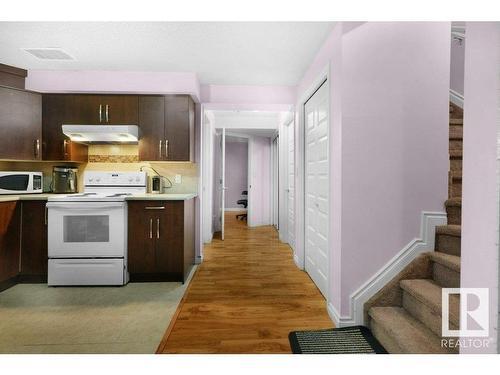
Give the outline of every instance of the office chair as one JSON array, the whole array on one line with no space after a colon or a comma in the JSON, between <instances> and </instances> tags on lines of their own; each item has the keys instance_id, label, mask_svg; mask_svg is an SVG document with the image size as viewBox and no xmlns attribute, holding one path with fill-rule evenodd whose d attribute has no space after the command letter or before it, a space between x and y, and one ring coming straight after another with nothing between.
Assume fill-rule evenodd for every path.
<instances>
[{"instance_id":1,"label":"office chair","mask_svg":"<svg viewBox=\"0 0 500 375\"><path fill-rule=\"evenodd\" d=\"M248 199L246 198L236 201L238 205L243 205L245 209L247 208L248 204ZM247 218L247 213L243 213L245 214L240 214L236 215L236 218L239 220L246 220ZM248 192L246 191L242 191L242 195L244 196L248 196Z\"/></svg>"}]
</instances>

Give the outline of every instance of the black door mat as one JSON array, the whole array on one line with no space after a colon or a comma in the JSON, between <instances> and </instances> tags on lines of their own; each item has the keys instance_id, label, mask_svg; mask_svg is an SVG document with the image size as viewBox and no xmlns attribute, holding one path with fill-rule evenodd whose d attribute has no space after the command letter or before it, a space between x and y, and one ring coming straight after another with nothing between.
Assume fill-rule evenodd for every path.
<instances>
[{"instance_id":1,"label":"black door mat","mask_svg":"<svg viewBox=\"0 0 500 375\"><path fill-rule=\"evenodd\" d=\"M363 326L355 326L351 327L337 328L312 331L297 331L289 333L289 340L293 354L388 354L384 348L372 334L370 330Z\"/></svg>"}]
</instances>

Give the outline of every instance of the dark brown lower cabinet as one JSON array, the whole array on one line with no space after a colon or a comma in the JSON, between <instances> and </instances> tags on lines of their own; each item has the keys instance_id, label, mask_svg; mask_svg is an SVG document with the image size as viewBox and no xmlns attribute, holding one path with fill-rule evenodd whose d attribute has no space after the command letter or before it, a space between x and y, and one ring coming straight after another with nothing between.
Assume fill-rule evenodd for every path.
<instances>
[{"instance_id":1,"label":"dark brown lower cabinet","mask_svg":"<svg viewBox=\"0 0 500 375\"><path fill-rule=\"evenodd\" d=\"M46 201L22 201L21 245L20 276L20 281L25 282L47 282L47 266L48 262L47 241Z\"/></svg>"},{"instance_id":2,"label":"dark brown lower cabinet","mask_svg":"<svg viewBox=\"0 0 500 375\"><path fill-rule=\"evenodd\" d=\"M185 281L194 263L195 253L194 212L194 199L182 201L160 201L156 200L142 201L128 201L128 267L131 281Z\"/></svg>"},{"instance_id":3,"label":"dark brown lower cabinet","mask_svg":"<svg viewBox=\"0 0 500 375\"><path fill-rule=\"evenodd\" d=\"M17 277L19 273L20 245L21 210L17 201L11 202L0 202L0 291L9 288L17 282Z\"/></svg>"}]
</instances>

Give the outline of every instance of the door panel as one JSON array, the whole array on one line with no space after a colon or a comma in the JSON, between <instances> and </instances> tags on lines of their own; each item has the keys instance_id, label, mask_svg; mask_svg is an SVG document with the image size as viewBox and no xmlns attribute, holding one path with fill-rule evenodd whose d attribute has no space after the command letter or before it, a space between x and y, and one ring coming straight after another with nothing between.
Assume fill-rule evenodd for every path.
<instances>
[{"instance_id":1,"label":"door panel","mask_svg":"<svg viewBox=\"0 0 500 375\"><path fill-rule=\"evenodd\" d=\"M42 133L43 131L42 154L43 160L50 160L55 161L62 160L86 162L88 158L88 146L72 142L62 133L62 124L65 123L65 119L71 117L72 109L72 104L74 101L73 95L51 94L44 94L42 100Z\"/></svg>"},{"instance_id":2,"label":"door panel","mask_svg":"<svg viewBox=\"0 0 500 375\"><path fill-rule=\"evenodd\" d=\"M164 144L165 101L163 96L141 96L139 99L139 125L140 129L139 154L139 160L152 161L162 160Z\"/></svg>"},{"instance_id":3,"label":"door panel","mask_svg":"<svg viewBox=\"0 0 500 375\"><path fill-rule=\"evenodd\" d=\"M47 276L47 262L48 258L47 249L46 201L22 201L22 228L21 232L22 236L21 242L22 246L21 251L21 274L25 276L28 275Z\"/></svg>"},{"instance_id":4,"label":"door panel","mask_svg":"<svg viewBox=\"0 0 500 375\"><path fill-rule=\"evenodd\" d=\"M138 105L139 97L134 95L107 95L102 96L101 101L104 106L103 111L103 123L117 125L138 125Z\"/></svg>"},{"instance_id":5,"label":"door panel","mask_svg":"<svg viewBox=\"0 0 500 375\"><path fill-rule=\"evenodd\" d=\"M155 255L154 238L155 212L144 208L149 205L149 202L128 202L128 226L130 230L128 232L128 268L130 273L143 274L155 272Z\"/></svg>"},{"instance_id":6,"label":"door panel","mask_svg":"<svg viewBox=\"0 0 500 375\"><path fill-rule=\"evenodd\" d=\"M184 224L184 202L180 201L176 202L172 201L163 201L161 203L165 210L159 211L156 217L156 230L155 234L156 242L155 248L156 260L156 270L160 273L178 273L182 275L183 266Z\"/></svg>"},{"instance_id":7,"label":"door panel","mask_svg":"<svg viewBox=\"0 0 500 375\"><path fill-rule=\"evenodd\" d=\"M20 240L20 221L21 217L20 210L20 206L15 202L0 202L0 282L13 278L18 274L19 270Z\"/></svg>"},{"instance_id":8,"label":"door panel","mask_svg":"<svg viewBox=\"0 0 500 375\"><path fill-rule=\"evenodd\" d=\"M226 189L225 180L225 129L222 129L221 148L221 172L221 209L220 207L221 213L221 239L224 240L225 230L225 193Z\"/></svg>"},{"instance_id":9,"label":"door panel","mask_svg":"<svg viewBox=\"0 0 500 375\"><path fill-rule=\"evenodd\" d=\"M294 120L288 126L288 169L287 167L288 174L287 178L288 182L288 186L287 190L288 194L288 215L287 213L288 221L288 242L292 249L295 249L295 180L295 135Z\"/></svg>"},{"instance_id":10,"label":"door panel","mask_svg":"<svg viewBox=\"0 0 500 375\"><path fill-rule=\"evenodd\" d=\"M42 106L41 95L21 90L0 87L0 159L41 160L42 122Z\"/></svg>"},{"instance_id":11,"label":"door panel","mask_svg":"<svg viewBox=\"0 0 500 375\"><path fill-rule=\"evenodd\" d=\"M191 98L185 95L169 95L165 97L165 140L167 143L164 153L164 159L172 161L193 161L194 129L194 104Z\"/></svg>"},{"instance_id":12,"label":"door panel","mask_svg":"<svg viewBox=\"0 0 500 375\"><path fill-rule=\"evenodd\" d=\"M329 171L328 148L328 104L327 85L324 83L307 102L304 107L305 129L305 268L322 293L326 298L328 281L328 251L329 247L328 238L329 210Z\"/></svg>"}]
</instances>

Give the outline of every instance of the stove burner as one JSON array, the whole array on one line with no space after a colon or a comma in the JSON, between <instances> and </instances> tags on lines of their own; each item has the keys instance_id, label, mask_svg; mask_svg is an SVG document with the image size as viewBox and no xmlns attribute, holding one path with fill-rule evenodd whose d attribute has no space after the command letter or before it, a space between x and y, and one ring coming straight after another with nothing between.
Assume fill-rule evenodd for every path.
<instances>
[{"instance_id":1,"label":"stove burner","mask_svg":"<svg viewBox=\"0 0 500 375\"><path fill-rule=\"evenodd\" d=\"M82 194L72 195L72 197L80 197L93 196L98 194L96 193L80 193Z\"/></svg>"}]
</instances>

